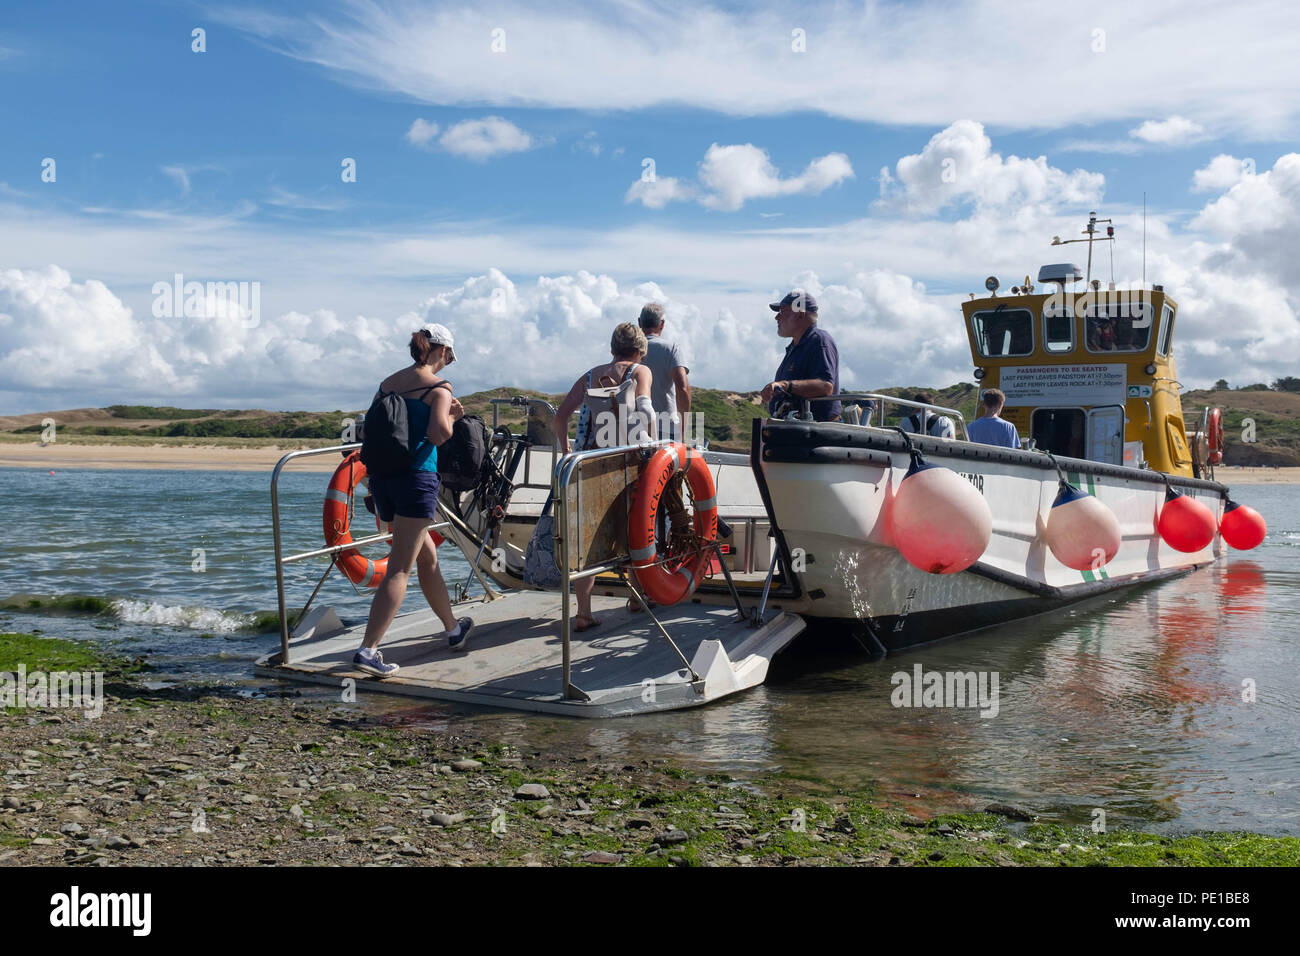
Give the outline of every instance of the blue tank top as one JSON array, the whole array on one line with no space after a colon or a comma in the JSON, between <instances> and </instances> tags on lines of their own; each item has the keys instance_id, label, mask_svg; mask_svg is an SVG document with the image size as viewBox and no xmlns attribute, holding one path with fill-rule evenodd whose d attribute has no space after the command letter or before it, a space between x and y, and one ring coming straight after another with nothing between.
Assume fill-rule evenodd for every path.
<instances>
[{"instance_id":1,"label":"blue tank top","mask_svg":"<svg viewBox=\"0 0 1300 956\"><path fill-rule=\"evenodd\" d=\"M411 434L426 435L431 415L431 407L420 398L404 397L408 410L408 417ZM414 462L412 467L414 471L437 472L437 447L424 436L414 450Z\"/></svg>"}]
</instances>

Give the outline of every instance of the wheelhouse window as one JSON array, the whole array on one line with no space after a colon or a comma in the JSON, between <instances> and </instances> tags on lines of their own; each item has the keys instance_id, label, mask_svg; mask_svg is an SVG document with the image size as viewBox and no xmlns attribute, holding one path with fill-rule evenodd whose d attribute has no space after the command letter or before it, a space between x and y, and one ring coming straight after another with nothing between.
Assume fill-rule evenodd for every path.
<instances>
[{"instance_id":1,"label":"wheelhouse window","mask_svg":"<svg viewBox=\"0 0 1300 956\"><path fill-rule=\"evenodd\" d=\"M1050 298L1043 306L1043 336L1044 348L1048 353L1059 354L1072 351L1074 347L1074 329L1075 325L1073 311L1066 303L1053 302Z\"/></svg>"},{"instance_id":2,"label":"wheelhouse window","mask_svg":"<svg viewBox=\"0 0 1300 956\"><path fill-rule=\"evenodd\" d=\"M1030 311L1023 309L1008 309L1005 305L993 310L977 312L972 316L972 324L978 349L983 356L992 357L1031 355L1034 349L1033 334L1033 317Z\"/></svg>"},{"instance_id":3,"label":"wheelhouse window","mask_svg":"<svg viewBox=\"0 0 1300 956\"><path fill-rule=\"evenodd\" d=\"M1119 301L1090 303L1085 310L1085 339L1088 350L1094 352L1142 352L1149 346L1153 312L1151 302L1124 299Z\"/></svg>"},{"instance_id":4,"label":"wheelhouse window","mask_svg":"<svg viewBox=\"0 0 1300 956\"><path fill-rule=\"evenodd\" d=\"M1174 309L1166 303L1162 310L1161 329L1158 349L1161 356L1169 354L1172 338L1172 332L1174 320Z\"/></svg>"}]
</instances>

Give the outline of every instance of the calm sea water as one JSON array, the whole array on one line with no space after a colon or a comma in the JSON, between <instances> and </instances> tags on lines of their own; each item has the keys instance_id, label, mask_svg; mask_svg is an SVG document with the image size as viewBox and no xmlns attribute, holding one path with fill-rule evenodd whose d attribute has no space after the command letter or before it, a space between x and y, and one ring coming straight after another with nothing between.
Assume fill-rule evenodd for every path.
<instances>
[{"instance_id":1,"label":"calm sea water","mask_svg":"<svg viewBox=\"0 0 1300 956\"><path fill-rule=\"evenodd\" d=\"M1170 830L1207 828L1300 834L1300 516L1300 485L1240 487L1237 497L1265 514L1271 533L1264 546L1178 580L875 662L841 656L780 659L766 687L703 709L602 723L480 710L369 695L357 706L418 727L471 729L526 749L560 749L623 762L652 757L737 775L782 768L844 785L874 785L882 797L925 813L1012 803L1066 823L1087 824L1101 807L1111 826L1134 824ZM0 550L0 594L89 594L117 601L112 616L93 618L0 612L0 628L100 641L126 653L148 652L162 679L209 679L262 688L251 676L251 661L278 645L278 635L247 632L248 614L276 606L269 519L269 475L254 473L0 469L6 543ZM1000 675L1000 713L986 720L974 710L893 708L891 675L919 664L926 670L992 671ZM318 547L324 475L299 473L281 482L287 551ZM363 620L370 601L335 577L322 593L348 623ZM325 566L318 562L291 569L290 600L301 604ZM458 556L443 554L448 580L463 580L469 568ZM1243 701L1243 682L1254 682L1255 702ZM406 608L422 599L413 587Z\"/></svg>"}]
</instances>

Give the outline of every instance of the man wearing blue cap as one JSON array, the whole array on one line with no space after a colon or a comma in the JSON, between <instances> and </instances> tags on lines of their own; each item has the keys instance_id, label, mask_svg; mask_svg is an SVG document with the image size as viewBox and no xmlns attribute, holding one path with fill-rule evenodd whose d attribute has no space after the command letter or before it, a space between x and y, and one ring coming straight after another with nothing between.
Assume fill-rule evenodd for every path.
<instances>
[{"instance_id":1,"label":"man wearing blue cap","mask_svg":"<svg viewBox=\"0 0 1300 956\"><path fill-rule=\"evenodd\" d=\"M769 414L776 417L779 405L789 402L797 409L801 407L800 398L815 399L838 393L838 350L831 336L817 325L818 306L815 298L808 293L796 289L769 306L776 314L777 330L779 337L792 339L778 368L775 379L762 389L762 399L768 403ZM841 413L840 400L810 402L810 410L816 421L839 421Z\"/></svg>"}]
</instances>

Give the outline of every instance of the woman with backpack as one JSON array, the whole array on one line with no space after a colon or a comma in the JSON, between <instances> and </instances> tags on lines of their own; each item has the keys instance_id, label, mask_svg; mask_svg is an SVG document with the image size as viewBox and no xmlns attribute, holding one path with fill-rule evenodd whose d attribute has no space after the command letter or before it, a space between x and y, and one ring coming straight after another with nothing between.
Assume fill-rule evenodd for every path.
<instances>
[{"instance_id":1,"label":"woman with backpack","mask_svg":"<svg viewBox=\"0 0 1300 956\"><path fill-rule=\"evenodd\" d=\"M439 490L437 448L451 436L455 422L464 415L464 409L451 392L451 384L437 374L455 360L452 335L446 327L436 324L413 334L408 347L414 364L389 375L380 385L375 402L389 395L399 395L405 403L411 450L409 467L390 476L370 475L369 485L379 519L392 525L393 535L387 573L373 600L363 643L352 662L358 670L380 677L393 676L400 666L384 662L378 645L399 610L406 592L412 564L416 565L419 585L428 603L444 625L448 644L454 650L465 649L473 623L469 617L458 619L453 614L450 597L438 563L435 545L425 529L435 516Z\"/></svg>"},{"instance_id":2,"label":"woman with backpack","mask_svg":"<svg viewBox=\"0 0 1300 956\"><path fill-rule=\"evenodd\" d=\"M655 440L656 422L651 396L652 371L640 363L647 352L647 339L639 327L632 323L622 323L614 330L611 340L612 362L596 366L578 378L556 412L555 431L564 453L571 451L567 428L571 415L582 406L577 432L577 451ZM591 599L595 584L593 576L577 580L575 587L579 613L574 620L574 630L583 631L596 627L600 623L592 614Z\"/></svg>"}]
</instances>

